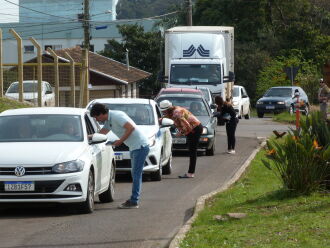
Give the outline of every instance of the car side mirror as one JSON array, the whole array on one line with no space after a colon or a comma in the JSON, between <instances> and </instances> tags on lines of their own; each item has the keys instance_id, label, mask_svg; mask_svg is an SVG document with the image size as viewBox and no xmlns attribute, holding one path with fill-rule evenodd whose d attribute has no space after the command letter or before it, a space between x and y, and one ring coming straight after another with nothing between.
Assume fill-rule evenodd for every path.
<instances>
[{"instance_id":1,"label":"car side mirror","mask_svg":"<svg viewBox=\"0 0 330 248\"><path fill-rule=\"evenodd\" d=\"M49 90L48 90L44 93L47 94L52 94L53 92Z\"/></svg>"},{"instance_id":2,"label":"car side mirror","mask_svg":"<svg viewBox=\"0 0 330 248\"><path fill-rule=\"evenodd\" d=\"M172 127L170 126L174 125L174 121L168 118L163 118L160 125L162 126L160 127Z\"/></svg>"},{"instance_id":3,"label":"car side mirror","mask_svg":"<svg viewBox=\"0 0 330 248\"><path fill-rule=\"evenodd\" d=\"M249 96L245 95L242 95L242 98L247 98Z\"/></svg>"},{"instance_id":4,"label":"car side mirror","mask_svg":"<svg viewBox=\"0 0 330 248\"><path fill-rule=\"evenodd\" d=\"M91 140L90 139L90 144L95 144L102 143L106 141L107 141L108 137L107 135L102 134L98 133L94 133Z\"/></svg>"},{"instance_id":5,"label":"car side mirror","mask_svg":"<svg viewBox=\"0 0 330 248\"><path fill-rule=\"evenodd\" d=\"M216 109L217 107L217 105L215 104L210 104L210 108L212 109Z\"/></svg>"}]
</instances>

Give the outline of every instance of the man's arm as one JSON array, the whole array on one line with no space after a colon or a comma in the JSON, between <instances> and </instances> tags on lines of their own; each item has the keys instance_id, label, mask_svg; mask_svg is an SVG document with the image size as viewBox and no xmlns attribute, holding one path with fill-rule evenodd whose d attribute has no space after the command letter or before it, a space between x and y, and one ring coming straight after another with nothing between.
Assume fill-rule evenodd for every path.
<instances>
[{"instance_id":1,"label":"man's arm","mask_svg":"<svg viewBox=\"0 0 330 248\"><path fill-rule=\"evenodd\" d=\"M135 129L135 128L130 122L126 122L123 127L125 128L125 132L122 137L118 140L116 140L113 144L113 146L120 146L131 134Z\"/></svg>"}]
</instances>

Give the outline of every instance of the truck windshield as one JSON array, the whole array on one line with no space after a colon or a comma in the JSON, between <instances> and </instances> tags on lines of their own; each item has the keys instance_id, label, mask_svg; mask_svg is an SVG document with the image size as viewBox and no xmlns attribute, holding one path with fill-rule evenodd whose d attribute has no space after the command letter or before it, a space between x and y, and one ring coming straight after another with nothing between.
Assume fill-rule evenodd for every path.
<instances>
[{"instance_id":1,"label":"truck windshield","mask_svg":"<svg viewBox=\"0 0 330 248\"><path fill-rule=\"evenodd\" d=\"M170 84L186 84L190 85L199 84L220 84L221 82L220 78L221 74L221 69L220 65L214 64L171 64L170 79Z\"/></svg>"}]
</instances>

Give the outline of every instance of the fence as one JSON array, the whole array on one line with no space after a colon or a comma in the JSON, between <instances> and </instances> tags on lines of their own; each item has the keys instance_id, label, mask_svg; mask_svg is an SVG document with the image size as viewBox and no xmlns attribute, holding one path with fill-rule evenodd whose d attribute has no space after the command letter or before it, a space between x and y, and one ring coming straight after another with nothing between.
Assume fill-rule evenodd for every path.
<instances>
[{"instance_id":1,"label":"fence","mask_svg":"<svg viewBox=\"0 0 330 248\"><path fill-rule=\"evenodd\" d=\"M3 53L2 40L2 31L0 28L0 97L4 96L11 83L16 82L18 86L16 94L10 94L22 102L28 97L31 102L37 106L42 106L46 105L42 96L44 93L42 87L42 81L46 81L51 85L54 97L54 106L85 107L89 100L89 93L87 85L88 79L88 65L87 52L84 50L82 54L83 58L83 63L77 63L66 53L65 62L60 63L59 58L53 50L48 48L48 53L42 54L41 51L41 47L36 40L31 37L30 40L37 49L37 57L25 63L22 62L22 40L18 34L12 29L10 31L17 40L18 62L11 64L4 64L2 58ZM34 87L32 91L29 94L23 93L24 85L27 80L32 80Z\"/></svg>"}]
</instances>

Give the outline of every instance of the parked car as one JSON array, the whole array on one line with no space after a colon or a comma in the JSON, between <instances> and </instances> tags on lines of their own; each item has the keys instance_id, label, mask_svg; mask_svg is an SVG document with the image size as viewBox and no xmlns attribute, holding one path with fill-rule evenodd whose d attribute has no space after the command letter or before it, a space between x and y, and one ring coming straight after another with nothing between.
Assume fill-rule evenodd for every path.
<instances>
[{"instance_id":1,"label":"parked car","mask_svg":"<svg viewBox=\"0 0 330 248\"><path fill-rule=\"evenodd\" d=\"M158 120L161 118L161 113L155 101L150 99L128 98L104 98L102 99L97 99L90 102L87 107L90 109L95 102L105 104L110 110L119 110L125 112L149 138L150 150L146 160L143 172L149 174L150 174L152 180L159 181L162 179L162 174L171 174L172 168L172 139L169 128L173 123L173 121L169 119L164 119L161 125ZM114 148L117 168L118 173L126 172L126 173L131 171L131 159L128 147L124 143L122 145ZM109 141L112 142L119 139L114 133L109 132Z\"/></svg>"},{"instance_id":2,"label":"parked car","mask_svg":"<svg viewBox=\"0 0 330 248\"><path fill-rule=\"evenodd\" d=\"M233 107L235 111L237 114L238 118L242 118L244 115L245 119L249 119L250 117L250 99L244 87L243 86L235 85L234 84L233 91Z\"/></svg>"},{"instance_id":3,"label":"parked car","mask_svg":"<svg viewBox=\"0 0 330 248\"><path fill-rule=\"evenodd\" d=\"M30 102L35 105L39 104L38 103L38 82L35 80L27 80L23 81L23 99L26 101ZM42 106L55 106L55 95L51 86L48 82L44 81L42 81ZM14 82L12 83L11 83L5 94L8 97L16 99L19 99L19 82Z\"/></svg>"},{"instance_id":4,"label":"parked car","mask_svg":"<svg viewBox=\"0 0 330 248\"><path fill-rule=\"evenodd\" d=\"M170 88L174 88L178 89L187 88L200 90L203 94L206 101L210 106L214 103L214 98L213 100L212 94L209 88L208 87L196 86L192 85L180 86L181 88L174 87L172 86L174 85L170 86ZM164 94L167 92L163 92ZM184 92L186 91L181 91ZM190 91L189 93L191 93Z\"/></svg>"},{"instance_id":5,"label":"parked car","mask_svg":"<svg viewBox=\"0 0 330 248\"><path fill-rule=\"evenodd\" d=\"M300 99L299 110L306 116L309 112L309 106L310 106L307 94L304 91L301 87L295 86L281 86L277 87L272 87L265 93L263 97L258 100L256 106L258 118L262 118L265 113L273 113L277 114L278 113L287 111L292 115L296 110L296 105L297 99L295 96L295 91L299 92L299 101Z\"/></svg>"},{"instance_id":6,"label":"parked car","mask_svg":"<svg viewBox=\"0 0 330 248\"><path fill-rule=\"evenodd\" d=\"M98 125L85 109L71 108L24 108L4 111L0 115L0 202L43 202L76 203L79 210L83 213L91 213L94 209L94 198L98 195L100 202L113 202L115 178L115 164L114 153L111 146L106 145L107 136L97 133L99 129ZM71 123L74 129L67 133L65 125ZM88 135L92 135L92 139L88 140Z\"/></svg>"},{"instance_id":7,"label":"parked car","mask_svg":"<svg viewBox=\"0 0 330 248\"><path fill-rule=\"evenodd\" d=\"M201 122L203 126L203 131L199 142L198 149L206 152L206 155L213 156L215 151L215 145L217 120L215 116L214 118L210 107L206 102L204 97L200 94L174 93L170 94L161 94L155 99L158 104L164 100L168 100L175 106L180 106L185 108L192 112ZM188 150L187 144L187 140L186 136L175 137L178 130L174 127L172 127L171 132L173 140L173 150ZM216 105L213 105L211 107L215 109Z\"/></svg>"}]
</instances>

